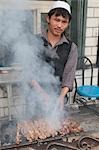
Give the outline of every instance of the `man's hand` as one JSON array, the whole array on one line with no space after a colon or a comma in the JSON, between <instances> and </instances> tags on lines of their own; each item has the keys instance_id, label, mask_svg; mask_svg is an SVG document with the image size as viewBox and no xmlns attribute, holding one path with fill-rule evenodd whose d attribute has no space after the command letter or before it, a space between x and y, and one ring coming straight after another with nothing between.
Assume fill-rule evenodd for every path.
<instances>
[{"instance_id":1,"label":"man's hand","mask_svg":"<svg viewBox=\"0 0 99 150\"><path fill-rule=\"evenodd\" d=\"M59 106L62 111L64 108L64 99L69 90L69 88L67 87L63 87L61 90L61 92L59 98Z\"/></svg>"}]
</instances>

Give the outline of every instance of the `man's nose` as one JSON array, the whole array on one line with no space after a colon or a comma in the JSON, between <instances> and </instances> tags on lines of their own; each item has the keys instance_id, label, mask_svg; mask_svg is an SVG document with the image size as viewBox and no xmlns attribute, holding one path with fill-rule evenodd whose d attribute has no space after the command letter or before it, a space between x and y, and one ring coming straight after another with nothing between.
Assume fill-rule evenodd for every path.
<instances>
[{"instance_id":1,"label":"man's nose","mask_svg":"<svg viewBox=\"0 0 99 150\"><path fill-rule=\"evenodd\" d=\"M62 25L62 22L60 22L62 21L58 22L58 27L60 27L61 29Z\"/></svg>"}]
</instances>

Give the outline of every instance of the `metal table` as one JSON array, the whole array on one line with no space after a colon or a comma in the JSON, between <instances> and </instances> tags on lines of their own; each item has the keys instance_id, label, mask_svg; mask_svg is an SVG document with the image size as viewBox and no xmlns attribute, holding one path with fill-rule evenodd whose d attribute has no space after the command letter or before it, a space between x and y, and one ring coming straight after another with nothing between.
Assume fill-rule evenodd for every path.
<instances>
[{"instance_id":1,"label":"metal table","mask_svg":"<svg viewBox=\"0 0 99 150\"><path fill-rule=\"evenodd\" d=\"M7 69L7 73L0 73L0 84L4 84L5 85L7 89L7 93L8 97L7 96L8 110L8 115L10 121L11 119L11 103L13 98L12 91L12 84L20 82L20 73L19 75L20 72L14 70L10 68L11 69L6 68L5 67L5 71Z\"/></svg>"}]
</instances>

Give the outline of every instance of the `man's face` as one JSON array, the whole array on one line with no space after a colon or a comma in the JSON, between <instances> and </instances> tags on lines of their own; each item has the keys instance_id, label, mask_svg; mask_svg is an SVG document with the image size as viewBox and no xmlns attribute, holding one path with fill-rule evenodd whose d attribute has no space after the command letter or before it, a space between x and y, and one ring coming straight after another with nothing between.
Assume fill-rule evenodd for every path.
<instances>
[{"instance_id":1,"label":"man's face","mask_svg":"<svg viewBox=\"0 0 99 150\"><path fill-rule=\"evenodd\" d=\"M61 34L66 30L64 29L68 28L69 24L69 18L65 18L61 16L58 16L52 15L50 19L49 18L48 16L47 19L48 24L49 28L49 31L55 36L61 36Z\"/></svg>"}]
</instances>

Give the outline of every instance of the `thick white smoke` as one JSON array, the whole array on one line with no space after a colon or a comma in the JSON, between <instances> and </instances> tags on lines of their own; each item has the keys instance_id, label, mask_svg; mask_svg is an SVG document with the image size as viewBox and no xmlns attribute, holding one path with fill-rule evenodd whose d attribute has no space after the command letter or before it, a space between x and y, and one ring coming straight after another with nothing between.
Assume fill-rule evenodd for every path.
<instances>
[{"instance_id":1,"label":"thick white smoke","mask_svg":"<svg viewBox=\"0 0 99 150\"><path fill-rule=\"evenodd\" d=\"M0 13L0 57L4 55L4 57L0 59L8 59L8 61L5 61L3 65L9 66L10 65L14 63L18 63L22 68L22 72L20 76L22 88L22 94L24 94L26 107L25 112L26 113L25 117L29 117L32 118L36 116L43 116L55 121L55 118L57 121L60 117L60 112L58 109L58 99L57 101L58 96L58 92L59 80L52 74L54 74L54 70L53 69L50 65L45 62L42 53L44 52L43 41L34 35L33 34L32 22L33 20L33 12L22 10L1 10ZM32 81L32 80L38 82L44 89L49 96L49 98L47 98L47 102L45 102L43 93L39 92L34 88L30 86Z\"/></svg>"}]
</instances>

